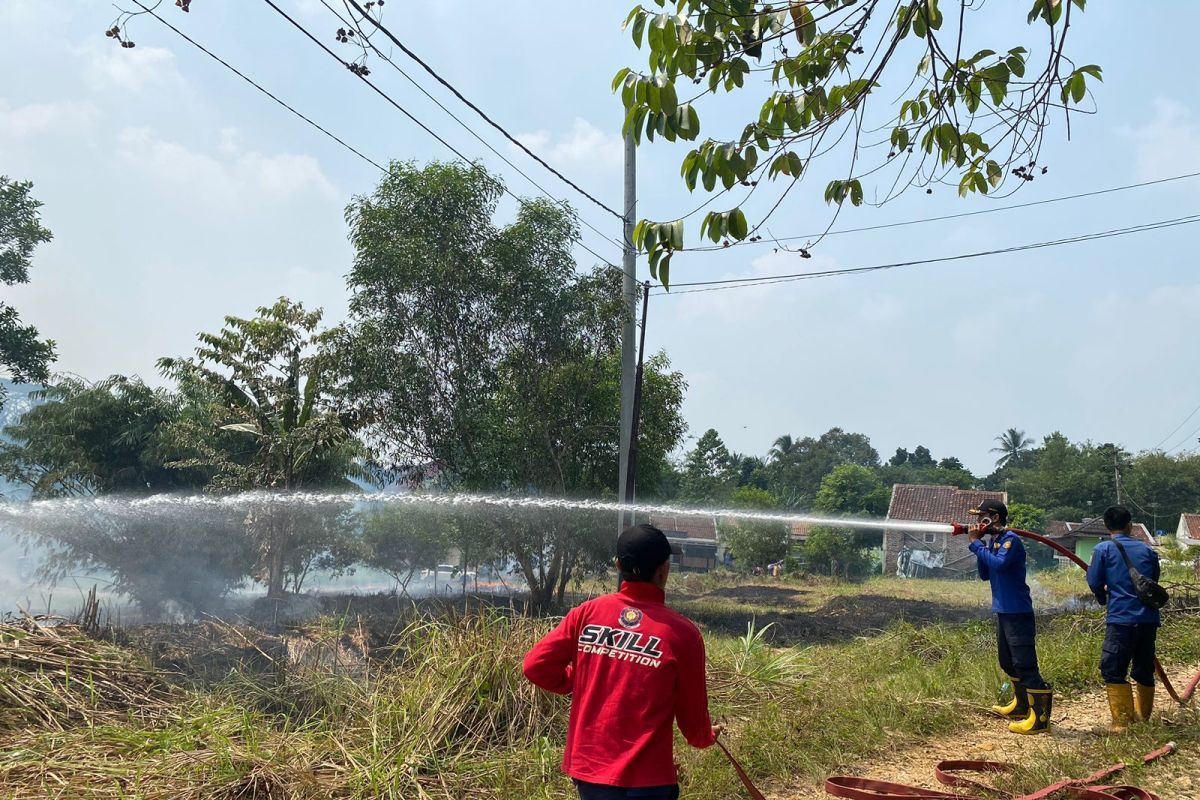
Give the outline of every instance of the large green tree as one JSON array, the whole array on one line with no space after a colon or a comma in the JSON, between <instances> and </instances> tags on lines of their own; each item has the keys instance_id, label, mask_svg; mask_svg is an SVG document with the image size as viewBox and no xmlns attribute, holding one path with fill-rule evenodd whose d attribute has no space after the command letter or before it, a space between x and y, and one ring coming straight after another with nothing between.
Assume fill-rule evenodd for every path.
<instances>
[{"instance_id":1,"label":"large green tree","mask_svg":"<svg viewBox=\"0 0 1200 800\"><path fill-rule=\"evenodd\" d=\"M366 514L363 524L362 543L364 564L387 574L395 579L400 592L407 595L407 587L418 570L436 568L457 538L452 528L454 520L441 509L431 506L410 505L397 507L383 507Z\"/></svg>"},{"instance_id":2,"label":"large green tree","mask_svg":"<svg viewBox=\"0 0 1200 800\"><path fill-rule=\"evenodd\" d=\"M881 516L886 513L890 497L890 488L881 481L876 469L856 464L841 464L823 478L814 503L815 509L832 514ZM817 573L837 575L847 578L865 573L870 567L870 558L866 550L872 542L877 543L880 537L875 533L821 526L811 530L802 550L809 569Z\"/></svg>"},{"instance_id":3,"label":"large green tree","mask_svg":"<svg viewBox=\"0 0 1200 800\"><path fill-rule=\"evenodd\" d=\"M116 375L93 384L74 377L61 377L38 395L44 401L23 414L18 423L4 430L9 441L0 440L0 476L29 487L34 499L115 493L140 494L198 489L207 481L207 473L200 469L175 469L168 464L185 455L170 445L162 435L166 427L189 413L183 398L166 390L150 388L139 379Z\"/></svg>"},{"instance_id":4,"label":"large green tree","mask_svg":"<svg viewBox=\"0 0 1200 800\"><path fill-rule=\"evenodd\" d=\"M447 485L468 490L563 496L610 495L616 483L619 406L619 339L623 308L618 275L609 267L578 271L571 253L579 231L572 211L549 201L522 201L513 222L500 226L493 221L503 188L497 179L475 165L395 163L372 194L354 199L347 211L356 258L348 279L351 292L349 325L330 350L339 370L341 396L383 458L413 475L436 476ZM550 515L533 519L498 512L479 520L484 539L498 543L515 558L538 606L561 594L571 577L611 556L611 532L577 515ZM685 428L679 412L684 384L662 356L646 363L638 483L639 496L654 496L671 470L667 458Z\"/></svg>"},{"instance_id":5,"label":"large green tree","mask_svg":"<svg viewBox=\"0 0 1200 800\"><path fill-rule=\"evenodd\" d=\"M815 499L814 508L826 512L845 514L862 514L881 516L886 513L890 497L890 488L882 483L875 470L856 464L844 464L836 467L823 478Z\"/></svg>"},{"instance_id":6,"label":"large green tree","mask_svg":"<svg viewBox=\"0 0 1200 800\"><path fill-rule=\"evenodd\" d=\"M786 555L790 536L789 526L785 523L761 520L734 519L723 526L721 535L738 568L744 571L778 561ZM779 499L767 491L753 486L741 486L731 492L729 502L732 507L758 511L769 511L779 507Z\"/></svg>"},{"instance_id":7,"label":"large green tree","mask_svg":"<svg viewBox=\"0 0 1200 800\"><path fill-rule=\"evenodd\" d=\"M718 503L726 501L736 484L736 468L732 455L715 429L708 429L696 442L695 446L685 455L680 482L680 499L693 504Z\"/></svg>"},{"instance_id":8,"label":"large green tree","mask_svg":"<svg viewBox=\"0 0 1200 800\"><path fill-rule=\"evenodd\" d=\"M771 490L787 506L795 508L812 508L824 477L840 464L853 464L873 468L879 467L879 456L866 435L846 432L840 428L832 428L819 437L805 437L795 442L789 453L774 460L768 470Z\"/></svg>"},{"instance_id":9,"label":"large green tree","mask_svg":"<svg viewBox=\"0 0 1200 800\"><path fill-rule=\"evenodd\" d=\"M43 205L32 196L32 182L11 181L7 176L0 175L0 283L10 286L28 282L33 253L37 246L50 241L52 233L41 225L39 208ZM49 366L55 355L54 342L41 339L36 328L22 323L16 309L0 301L0 370L7 371L17 383L43 383L49 380ZM4 389L0 386L0 406L5 401Z\"/></svg>"},{"instance_id":10,"label":"large green tree","mask_svg":"<svg viewBox=\"0 0 1200 800\"><path fill-rule=\"evenodd\" d=\"M320 349L329 335L319 330L322 311L308 311L300 304L281 297L273 306L260 307L255 318L227 317L219 333L201 333L194 358L163 358L158 362L162 373L177 380L184 392L210 398L205 415L177 420L167 429L171 443L194 454L173 463L177 468L202 468L210 471L209 491L230 492L259 489L284 491L354 489L349 475L366 476L357 460L363 450L352 432L351 420L332 408L327 365ZM268 597L281 598L289 587L296 592L314 564L336 569L347 565L353 557L346 508L324 505L308 512L267 503L249 513L245 523L259 545L258 577L268 586ZM239 446L227 446L230 435L239 440Z\"/></svg>"},{"instance_id":11,"label":"large green tree","mask_svg":"<svg viewBox=\"0 0 1200 800\"><path fill-rule=\"evenodd\" d=\"M898 483L917 484L952 485L961 488L971 488L978 482L957 457L949 457L936 461L928 448L919 445L910 453L906 448L899 448L888 462L879 469L879 477L886 484L890 485Z\"/></svg>"},{"instance_id":12,"label":"large green tree","mask_svg":"<svg viewBox=\"0 0 1200 800\"><path fill-rule=\"evenodd\" d=\"M1057 108L1065 119L1082 107L1102 70L1066 57L1067 34L1076 27L1086 0L1035 0L1026 6L931 0L799 0L777 3L748 0L655 0L632 9L625 21L635 44L646 51L648 69L622 68L612 81L626 108L625 131L640 140L697 141L683 158L681 172L687 187L728 196L701 219L699 234L715 243L759 239L761 227L798 181L815 171L825 179L824 198L828 204L882 204L911 186L955 185L960 195L998 191L1009 181L1026 182L1037 176L1043 136ZM651 273L667 285L670 256L684 247L684 216L669 222L640 221L634 239L649 254ZM708 95L755 94L762 98L757 112L733 125L719 125L701 139L701 104ZM751 224L741 206L770 181L782 183L769 213ZM1030 35L1009 34L1007 22L1026 18Z\"/></svg>"},{"instance_id":13,"label":"large green tree","mask_svg":"<svg viewBox=\"0 0 1200 800\"><path fill-rule=\"evenodd\" d=\"M1186 453L1171 455L1153 450L1133 458L1123 474L1123 486L1128 501L1141 520L1167 532L1174 532L1177 528L1180 514L1200 512L1200 454Z\"/></svg>"},{"instance_id":14,"label":"large green tree","mask_svg":"<svg viewBox=\"0 0 1200 800\"><path fill-rule=\"evenodd\" d=\"M29 487L34 499L120 494L124 496L199 490L209 481L210 471L199 467L176 469L172 464L195 454L179 450L166 434L179 421L204 414L207 406L183 395L148 387L138 379L116 376L91 384L76 378L60 378L42 393L42 401L4 431L10 441L0 441L0 475ZM55 514L30 517L22 533L38 545L42 558L39 574L50 582L78 573L101 572L111 580L111 589L128 595L152 618L170 607L192 613L216 610L225 594L248 578L254 563L253 549L240 521L225 511L209 509L200 514L181 507L162 514L147 509L134 513L120 513L120 507L60 506ZM216 434L210 446L233 445L230 434Z\"/></svg>"}]
</instances>

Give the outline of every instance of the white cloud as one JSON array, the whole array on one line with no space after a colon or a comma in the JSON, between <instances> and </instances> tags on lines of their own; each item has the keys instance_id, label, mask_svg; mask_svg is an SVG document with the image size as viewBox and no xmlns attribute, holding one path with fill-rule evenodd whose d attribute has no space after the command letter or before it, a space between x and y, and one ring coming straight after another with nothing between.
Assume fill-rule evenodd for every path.
<instances>
[{"instance_id":1,"label":"white cloud","mask_svg":"<svg viewBox=\"0 0 1200 800\"><path fill-rule=\"evenodd\" d=\"M1122 128L1119 132L1135 142L1136 174L1139 180L1152 180L1200 170L1200 126L1188 107L1168 98L1159 97L1154 100L1154 116L1143 126Z\"/></svg>"},{"instance_id":2,"label":"white cloud","mask_svg":"<svg viewBox=\"0 0 1200 800\"><path fill-rule=\"evenodd\" d=\"M120 90L137 92L150 87L182 83L182 77L178 71L173 53L167 49L149 46L140 46L130 49L114 45L102 48L90 47L84 63L86 81L95 89L115 88Z\"/></svg>"},{"instance_id":3,"label":"white cloud","mask_svg":"<svg viewBox=\"0 0 1200 800\"><path fill-rule=\"evenodd\" d=\"M623 161L623 143L619 134L599 129L585 119L576 118L570 131L557 137L545 130L519 134L515 137L523 144L556 166L568 166L599 171L620 167Z\"/></svg>"},{"instance_id":4,"label":"white cloud","mask_svg":"<svg viewBox=\"0 0 1200 800\"><path fill-rule=\"evenodd\" d=\"M142 172L146 178L187 192L186 201L194 205L202 204L216 209L238 209L257 204L282 204L299 195L313 194L326 199L336 198L338 192L322 171L316 159L310 155L288 154L268 155L254 151L239 151L235 129L222 129L216 155L194 151L180 143L159 139L149 128L126 128L118 136L118 155L127 165Z\"/></svg>"},{"instance_id":5,"label":"white cloud","mask_svg":"<svg viewBox=\"0 0 1200 800\"><path fill-rule=\"evenodd\" d=\"M0 97L0 139L19 140L63 131L76 137L85 129L91 126L98 116L97 108L88 102L68 101L11 106Z\"/></svg>"}]
</instances>

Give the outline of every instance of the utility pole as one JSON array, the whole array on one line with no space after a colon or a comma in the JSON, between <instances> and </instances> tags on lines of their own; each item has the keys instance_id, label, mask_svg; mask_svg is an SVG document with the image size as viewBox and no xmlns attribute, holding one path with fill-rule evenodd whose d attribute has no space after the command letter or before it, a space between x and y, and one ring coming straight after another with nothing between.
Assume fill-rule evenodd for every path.
<instances>
[{"instance_id":1,"label":"utility pole","mask_svg":"<svg viewBox=\"0 0 1200 800\"><path fill-rule=\"evenodd\" d=\"M1115 445L1113 447L1114 473L1114 477L1116 493L1116 502L1119 506L1122 502L1121 495L1121 480L1119 462L1119 452Z\"/></svg>"},{"instance_id":2,"label":"utility pole","mask_svg":"<svg viewBox=\"0 0 1200 800\"><path fill-rule=\"evenodd\" d=\"M628 457L628 464L623 466L626 470L626 494L624 500L627 505L632 506L636 498L636 483L642 398L644 371L644 352L647 332L648 300L651 282L647 281L643 284L641 333L637 357L632 424ZM631 525L633 513L629 512L628 517Z\"/></svg>"},{"instance_id":3,"label":"utility pole","mask_svg":"<svg viewBox=\"0 0 1200 800\"><path fill-rule=\"evenodd\" d=\"M623 503L627 495L627 464L633 424L635 377L636 369L635 354L637 288L636 273L636 251L633 244L633 233L636 222L636 146L632 132L626 134L624 141L624 172L623 271L622 290L624 302L623 314L620 401L620 429L618 475L618 500ZM625 526L625 511L618 512L617 529L618 535Z\"/></svg>"}]
</instances>

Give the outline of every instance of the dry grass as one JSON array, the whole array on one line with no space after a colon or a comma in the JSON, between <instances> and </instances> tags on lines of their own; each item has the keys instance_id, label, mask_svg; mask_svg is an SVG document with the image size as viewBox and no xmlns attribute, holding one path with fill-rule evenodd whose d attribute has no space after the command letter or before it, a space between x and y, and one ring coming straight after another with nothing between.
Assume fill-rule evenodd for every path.
<instances>
[{"instance_id":1,"label":"dry grass","mask_svg":"<svg viewBox=\"0 0 1200 800\"><path fill-rule=\"evenodd\" d=\"M139 716L153 718L170 708L175 696L165 680L125 650L84 636L78 627L25 616L16 622L0 623L0 728L15 728L34 725L51 730L61 731L79 724L93 726Z\"/></svg>"},{"instance_id":2,"label":"dry grass","mask_svg":"<svg viewBox=\"0 0 1200 800\"><path fill-rule=\"evenodd\" d=\"M19 687L0 708L0 799L53 798L227 800L306 800L320 798L459 798L551 800L573 796L558 770L566 722L566 701L534 690L520 675L520 658L552 622L498 611L432 616L414 610L412 615L365 634L355 620L330 617L283 635L214 624L192 630L209 668L175 676L173 687L151 665L127 650L91 640L72 627L8 626L0 653L3 687ZM886 630L827 644L782 648L769 646L773 629L747 628L744 614L739 635L708 634L714 712L729 725L729 743L757 779L771 785L814 785L823 777L906 743L952 734L978 722L975 709L992 701L998 684L989 622L896 624ZM1097 617L1064 616L1046 623L1040 638L1047 675L1066 695L1094 689L1101 628ZM718 800L741 796L735 779L717 752L679 749L688 798ZM1200 616L1170 619L1163 636L1164 656L1181 664L1200 661ZM352 645L370 652L355 670L311 652L341 653ZM177 665L188 641L182 636L157 655ZM1200 743L1200 730L1171 731L1181 742ZM823 604L854 596L840 591L824 595ZM908 589L936 594L956 584ZM1021 774L1014 781L1033 781L1037 776ZM871 594L888 587L868 584Z\"/></svg>"}]
</instances>

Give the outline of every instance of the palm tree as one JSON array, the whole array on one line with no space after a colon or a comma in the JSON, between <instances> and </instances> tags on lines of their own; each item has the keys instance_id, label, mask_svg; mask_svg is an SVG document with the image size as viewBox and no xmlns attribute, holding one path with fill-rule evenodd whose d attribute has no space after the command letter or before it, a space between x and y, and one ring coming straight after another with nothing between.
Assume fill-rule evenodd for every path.
<instances>
[{"instance_id":1,"label":"palm tree","mask_svg":"<svg viewBox=\"0 0 1200 800\"><path fill-rule=\"evenodd\" d=\"M1003 468L1016 462L1020 456L1030 451L1035 442L1031 437L1027 437L1024 431L1009 427L1004 433L994 438L998 446L989 451L1001 454L996 463L997 468Z\"/></svg>"},{"instance_id":2,"label":"palm tree","mask_svg":"<svg viewBox=\"0 0 1200 800\"><path fill-rule=\"evenodd\" d=\"M768 460L772 462L782 460L791 454L796 448L796 443L790 434L784 434L776 439L768 455Z\"/></svg>"}]
</instances>

